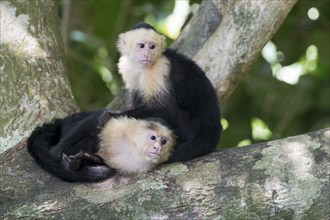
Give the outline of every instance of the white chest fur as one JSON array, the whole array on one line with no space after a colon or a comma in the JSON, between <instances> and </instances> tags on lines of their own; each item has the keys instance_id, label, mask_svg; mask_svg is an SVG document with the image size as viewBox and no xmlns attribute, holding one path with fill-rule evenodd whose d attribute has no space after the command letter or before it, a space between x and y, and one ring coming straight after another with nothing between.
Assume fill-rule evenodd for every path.
<instances>
[{"instance_id":1,"label":"white chest fur","mask_svg":"<svg viewBox=\"0 0 330 220\"><path fill-rule=\"evenodd\" d=\"M169 91L168 79L170 64L167 58L163 56L159 58L150 66L146 67L132 61L127 56L122 56L119 61L118 65L119 71L122 75L125 83L126 88L131 91L139 91L142 96L147 102L151 99L157 99L158 101L165 102L166 98Z\"/></svg>"}]
</instances>

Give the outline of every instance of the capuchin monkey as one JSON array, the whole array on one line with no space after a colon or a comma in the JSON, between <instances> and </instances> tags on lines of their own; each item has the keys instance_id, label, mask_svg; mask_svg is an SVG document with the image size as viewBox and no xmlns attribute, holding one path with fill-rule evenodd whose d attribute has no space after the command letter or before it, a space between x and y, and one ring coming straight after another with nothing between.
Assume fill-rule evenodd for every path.
<instances>
[{"instance_id":1,"label":"capuchin monkey","mask_svg":"<svg viewBox=\"0 0 330 220\"><path fill-rule=\"evenodd\" d=\"M191 60L180 54L170 49L165 49L165 38L154 29L151 25L142 22L137 24L130 30L119 35L117 46L121 54L118 65L119 70L131 97L128 110L119 114L140 119L151 117L161 118L166 121L169 126L174 132L177 138L177 143L172 154L167 162L186 161L201 156L214 150L219 140L222 129L220 122L221 116L216 93L211 83L199 66ZM109 117L113 117L110 111Z\"/></svg>"},{"instance_id":2,"label":"capuchin monkey","mask_svg":"<svg viewBox=\"0 0 330 220\"><path fill-rule=\"evenodd\" d=\"M93 112L85 113L77 113L62 119L56 119L52 122L48 123L36 128L28 140L28 151L45 170L63 180L71 182L96 182L113 176L116 172L123 173L140 173L148 171L167 160L171 154L175 141L174 133L166 127L160 119L139 120L123 116L108 118L103 117L109 111L101 110Z\"/></svg>"}]
</instances>

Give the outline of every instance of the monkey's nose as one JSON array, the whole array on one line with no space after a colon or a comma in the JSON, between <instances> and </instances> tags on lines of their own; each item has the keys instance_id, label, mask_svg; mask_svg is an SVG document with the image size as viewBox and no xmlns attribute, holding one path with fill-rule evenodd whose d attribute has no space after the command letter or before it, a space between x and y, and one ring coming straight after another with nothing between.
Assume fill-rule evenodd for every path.
<instances>
[{"instance_id":1,"label":"monkey's nose","mask_svg":"<svg viewBox=\"0 0 330 220\"><path fill-rule=\"evenodd\" d=\"M150 55L148 54L144 54L144 58L146 59L150 59Z\"/></svg>"},{"instance_id":2,"label":"monkey's nose","mask_svg":"<svg viewBox=\"0 0 330 220\"><path fill-rule=\"evenodd\" d=\"M157 151L158 153L160 150L160 145L159 144L155 144L153 147L153 149Z\"/></svg>"}]
</instances>

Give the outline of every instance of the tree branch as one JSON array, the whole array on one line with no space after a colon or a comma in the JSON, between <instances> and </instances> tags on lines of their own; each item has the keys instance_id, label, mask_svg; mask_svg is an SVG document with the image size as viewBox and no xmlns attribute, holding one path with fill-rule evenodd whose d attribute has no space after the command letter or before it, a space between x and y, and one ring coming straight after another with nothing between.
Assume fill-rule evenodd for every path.
<instances>
[{"instance_id":1,"label":"tree branch","mask_svg":"<svg viewBox=\"0 0 330 220\"><path fill-rule=\"evenodd\" d=\"M19 150L11 150L0 157L0 184L0 215L1 219L31 218L58 219L92 219L96 217L100 219L215 219L326 219L330 217L329 208L329 193L330 189L328 171L329 162L330 128L311 133L241 148L235 148L220 152L216 152L183 164L179 163L165 165L151 172L138 176L118 176L100 183L92 184L66 183L50 175L40 168L27 153L24 142L20 145Z\"/></svg>"}]
</instances>

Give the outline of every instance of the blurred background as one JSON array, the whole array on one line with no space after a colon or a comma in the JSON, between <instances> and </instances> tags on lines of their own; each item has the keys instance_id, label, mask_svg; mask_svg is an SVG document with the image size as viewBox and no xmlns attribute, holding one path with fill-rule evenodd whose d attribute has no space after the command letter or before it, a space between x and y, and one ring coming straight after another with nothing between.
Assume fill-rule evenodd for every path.
<instances>
[{"instance_id":1,"label":"blurred background","mask_svg":"<svg viewBox=\"0 0 330 220\"><path fill-rule=\"evenodd\" d=\"M271 41L265 46L258 60L236 89L232 96L221 104L223 118L221 122L224 130L219 148L239 146L276 139L308 132L323 128L330 127L330 62L329 58L330 48L330 0L299 0ZM80 108L85 111L106 107L118 93L123 84L117 70L116 64L119 57L116 47L116 42L118 34L129 29L137 22L145 21L153 25L156 29L167 37L167 45L177 38L185 24L198 8L201 1L196 0L78 0L68 1L58 1L60 10L62 30L67 56L67 66L73 92Z\"/></svg>"}]
</instances>

